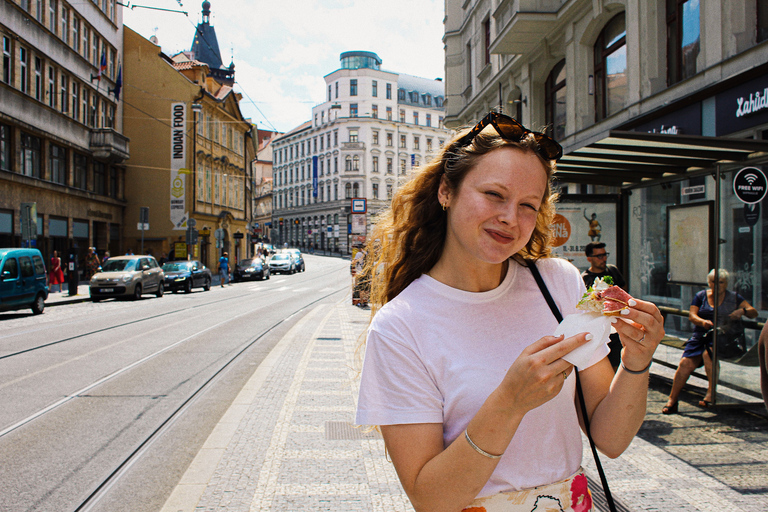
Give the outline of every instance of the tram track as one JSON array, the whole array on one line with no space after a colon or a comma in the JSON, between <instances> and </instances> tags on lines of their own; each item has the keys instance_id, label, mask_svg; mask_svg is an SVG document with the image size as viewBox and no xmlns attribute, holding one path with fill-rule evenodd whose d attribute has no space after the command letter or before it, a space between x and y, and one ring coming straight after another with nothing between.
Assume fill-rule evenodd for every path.
<instances>
[{"instance_id":1,"label":"tram track","mask_svg":"<svg viewBox=\"0 0 768 512\"><path fill-rule=\"evenodd\" d=\"M335 295L348 292L350 287L344 286L319 297L301 306L280 320L273 323L243 343L235 350L234 354L225 361L204 381L200 384L176 407L131 451L117 463L113 468L72 511L77 512L91 511L109 491L146 452L151 448L152 444L171 428L174 424L193 404L200 397L237 361L250 349L256 345L262 338L284 323L308 308ZM227 320L221 324L236 320L238 316Z\"/></svg>"}]
</instances>

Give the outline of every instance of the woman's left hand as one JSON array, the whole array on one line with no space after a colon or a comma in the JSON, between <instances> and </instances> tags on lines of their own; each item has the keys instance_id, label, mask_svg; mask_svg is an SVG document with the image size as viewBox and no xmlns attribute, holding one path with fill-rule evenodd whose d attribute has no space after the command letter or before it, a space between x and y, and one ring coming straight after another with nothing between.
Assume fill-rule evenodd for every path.
<instances>
[{"instance_id":1,"label":"woman's left hand","mask_svg":"<svg viewBox=\"0 0 768 512\"><path fill-rule=\"evenodd\" d=\"M664 320L659 310L653 303L633 298L627 303L630 307L622 311L621 316L612 318L612 325L618 333L624 348L622 352L622 360L625 366L632 370L641 370L649 365L655 351L665 334L664 327Z\"/></svg>"}]
</instances>

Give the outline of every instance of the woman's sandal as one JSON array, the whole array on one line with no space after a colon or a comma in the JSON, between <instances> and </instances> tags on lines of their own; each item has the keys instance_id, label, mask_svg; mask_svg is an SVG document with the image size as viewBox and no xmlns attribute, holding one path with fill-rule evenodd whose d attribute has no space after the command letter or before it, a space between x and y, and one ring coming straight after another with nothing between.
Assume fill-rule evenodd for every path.
<instances>
[{"instance_id":1,"label":"woman's sandal","mask_svg":"<svg viewBox=\"0 0 768 512\"><path fill-rule=\"evenodd\" d=\"M662 409L662 414L674 414L678 412L678 402L676 402L672 405L665 405Z\"/></svg>"},{"instance_id":2,"label":"woman's sandal","mask_svg":"<svg viewBox=\"0 0 768 512\"><path fill-rule=\"evenodd\" d=\"M706 409L711 407L712 406L712 402L707 400L700 400L698 403L699 406Z\"/></svg>"}]
</instances>

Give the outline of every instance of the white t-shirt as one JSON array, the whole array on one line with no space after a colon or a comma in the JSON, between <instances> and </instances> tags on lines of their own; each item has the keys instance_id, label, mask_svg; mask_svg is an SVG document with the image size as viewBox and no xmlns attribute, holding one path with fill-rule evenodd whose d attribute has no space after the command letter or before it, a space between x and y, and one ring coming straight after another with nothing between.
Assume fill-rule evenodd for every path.
<instances>
[{"instance_id":1,"label":"white t-shirt","mask_svg":"<svg viewBox=\"0 0 768 512\"><path fill-rule=\"evenodd\" d=\"M375 314L368 332L356 420L361 425L442 423L445 447L454 441L463 431L492 391L500 384L507 371L525 347L554 331L558 324L528 268L510 259L509 271L500 286L488 292L467 292L450 287L424 274ZM581 464L582 445L574 399L576 378L571 374L560 393L550 401L527 413L494 472L478 497L556 482L574 474ZM585 290L579 271L565 260L549 258L537 261L537 266L562 315L574 313L576 304ZM607 344L596 351L588 367L608 355Z\"/></svg>"}]
</instances>

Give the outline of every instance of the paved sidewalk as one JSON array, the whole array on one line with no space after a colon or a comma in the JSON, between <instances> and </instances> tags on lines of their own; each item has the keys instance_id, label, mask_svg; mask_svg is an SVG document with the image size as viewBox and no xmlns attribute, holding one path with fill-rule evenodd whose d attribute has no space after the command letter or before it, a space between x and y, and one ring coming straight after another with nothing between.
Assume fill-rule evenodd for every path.
<instances>
[{"instance_id":1,"label":"paved sidewalk","mask_svg":"<svg viewBox=\"0 0 768 512\"><path fill-rule=\"evenodd\" d=\"M75 294L71 295L70 296L67 284L62 285L64 291L58 292L50 292L48 298L45 302L46 307L57 306L81 302L90 301L90 295L88 282L86 281L80 283Z\"/></svg>"},{"instance_id":2,"label":"paved sidewalk","mask_svg":"<svg viewBox=\"0 0 768 512\"><path fill-rule=\"evenodd\" d=\"M192 511L403 511L412 510L399 484L394 468L385 458L383 442L376 432L365 432L352 427L357 392L355 348L367 324L370 312L351 306L349 296L335 305L317 305L284 336L250 379L204 445L165 504L163 512ZM694 411L691 405L681 404L681 414L661 417L656 411L668 390L668 370L654 365L647 422L629 449L617 460L602 459L613 494L628 511L710 511L765 512L768 508L768 420L754 410ZM585 438L584 459L589 478L598 476ZM690 394L683 399L693 404L698 398Z\"/></svg>"}]
</instances>

